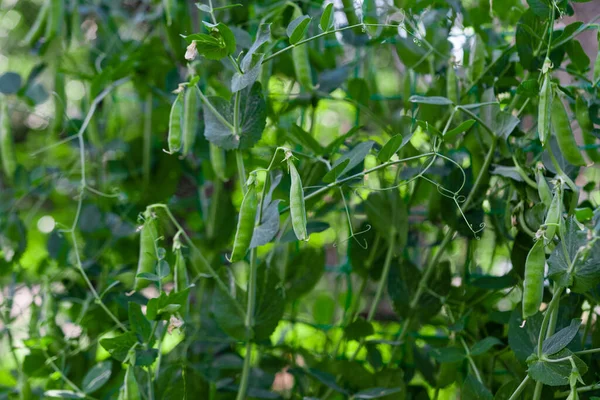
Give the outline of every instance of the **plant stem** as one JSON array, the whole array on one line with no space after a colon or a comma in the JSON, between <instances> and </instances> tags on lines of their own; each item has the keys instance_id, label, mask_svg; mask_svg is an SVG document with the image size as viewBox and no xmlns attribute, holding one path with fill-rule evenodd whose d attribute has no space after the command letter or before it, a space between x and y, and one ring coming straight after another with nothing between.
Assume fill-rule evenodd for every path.
<instances>
[{"instance_id":1,"label":"plant stem","mask_svg":"<svg viewBox=\"0 0 600 400\"><path fill-rule=\"evenodd\" d=\"M235 153L239 179L242 191L245 195L246 189L246 174L244 164L242 151L236 150Z\"/></svg>"},{"instance_id":2,"label":"plant stem","mask_svg":"<svg viewBox=\"0 0 600 400\"><path fill-rule=\"evenodd\" d=\"M509 399L510 400L516 400L525 388L530 378L529 375L526 375L522 382L520 384L513 393Z\"/></svg>"}]
</instances>

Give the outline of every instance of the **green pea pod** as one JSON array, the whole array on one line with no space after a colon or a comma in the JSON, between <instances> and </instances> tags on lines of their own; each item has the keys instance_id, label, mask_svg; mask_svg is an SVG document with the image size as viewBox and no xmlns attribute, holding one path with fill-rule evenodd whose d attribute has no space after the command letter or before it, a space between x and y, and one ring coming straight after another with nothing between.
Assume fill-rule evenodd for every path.
<instances>
[{"instance_id":1,"label":"green pea pod","mask_svg":"<svg viewBox=\"0 0 600 400\"><path fill-rule=\"evenodd\" d=\"M124 382L119 395L119 400L141 400L141 395L138 384L135 377L134 371L135 365L129 364L126 369L125 377L124 378Z\"/></svg>"},{"instance_id":2,"label":"green pea pod","mask_svg":"<svg viewBox=\"0 0 600 400\"><path fill-rule=\"evenodd\" d=\"M55 90L54 101L55 106L54 115L54 119L52 125L51 132L58 133L62 132L63 125L64 119L66 96L65 91L65 81L63 73L57 72L55 76L54 85L54 92Z\"/></svg>"},{"instance_id":3,"label":"green pea pod","mask_svg":"<svg viewBox=\"0 0 600 400\"><path fill-rule=\"evenodd\" d=\"M138 264L134 285L134 290L138 291L148 286L149 280L138 278L137 275L141 273L155 273L155 265L157 260L156 253L156 241L158 238L158 222L155 216L148 210L144 214L144 223L141 229L140 240L140 248Z\"/></svg>"},{"instance_id":4,"label":"green pea pod","mask_svg":"<svg viewBox=\"0 0 600 400\"><path fill-rule=\"evenodd\" d=\"M458 83L457 79L456 72L452 63L450 63L447 68L446 81L446 97L450 100L455 104L458 104Z\"/></svg>"},{"instance_id":5,"label":"green pea pod","mask_svg":"<svg viewBox=\"0 0 600 400\"><path fill-rule=\"evenodd\" d=\"M312 80L312 73L309 58L308 48L306 44L300 44L302 45L297 45L292 48L292 57L294 69L297 80L304 89L311 92L314 88ZM295 19L302 15L301 9L296 5L292 18Z\"/></svg>"},{"instance_id":6,"label":"green pea pod","mask_svg":"<svg viewBox=\"0 0 600 400\"><path fill-rule=\"evenodd\" d=\"M199 109L200 99L198 86L194 85L187 88L185 92L183 122L183 155L187 155L193 148L195 142L199 124Z\"/></svg>"},{"instance_id":7,"label":"green pea pod","mask_svg":"<svg viewBox=\"0 0 600 400\"><path fill-rule=\"evenodd\" d=\"M257 197L256 185L253 181L248 184L246 195L245 194L241 205L235 237L233 249L230 260L231 263L240 261L245 257L250 245L254 230L258 202Z\"/></svg>"},{"instance_id":8,"label":"green pea pod","mask_svg":"<svg viewBox=\"0 0 600 400\"><path fill-rule=\"evenodd\" d=\"M557 138L558 144L564 158L570 163L577 166L581 166L585 165L585 161L579 150L570 126L570 121L566 110L560 96L556 95L553 99L551 120L554 132Z\"/></svg>"},{"instance_id":9,"label":"green pea pod","mask_svg":"<svg viewBox=\"0 0 600 400\"><path fill-rule=\"evenodd\" d=\"M308 241L307 226L307 222L303 189L300 176L290 157L288 159L288 165L291 179L290 194L290 212L293 230L296 236L299 240Z\"/></svg>"},{"instance_id":10,"label":"green pea pod","mask_svg":"<svg viewBox=\"0 0 600 400\"><path fill-rule=\"evenodd\" d=\"M50 6L47 18L46 28L45 35L46 40L49 41L53 38L61 34L64 15L64 0L50 0Z\"/></svg>"},{"instance_id":11,"label":"green pea pod","mask_svg":"<svg viewBox=\"0 0 600 400\"><path fill-rule=\"evenodd\" d=\"M10 116L8 112L8 105L5 98L0 97L0 157L2 161L2 167L5 175L10 182L14 179L17 166L11 127L10 122Z\"/></svg>"},{"instance_id":12,"label":"green pea pod","mask_svg":"<svg viewBox=\"0 0 600 400\"><path fill-rule=\"evenodd\" d=\"M600 162L600 153L599 148L596 147L596 138L592 135L593 125L590 118L588 106L582 96L578 96L576 100L576 118L581 129L583 140L586 146L586 153L592 162Z\"/></svg>"},{"instance_id":13,"label":"green pea pod","mask_svg":"<svg viewBox=\"0 0 600 400\"><path fill-rule=\"evenodd\" d=\"M536 241L530 250L526 258L523 288L522 310L524 319L525 319L537 313L541 304L543 297L543 291L545 260L544 241L540 239Z\"/></svg>"},{"instance_id":14,"label":"green pea pod","mask_svg":"<svg viewBox=\"0 0 600 400\"><path fill-rule=\"evenodd\" d=\"M468 76L470 81L473 82L480 78L484 70L485 64L486 53L485 44L481 37L477 34L476 34L473 42L470 49Z\"/></svg>"},{"instance_id":15,"label":"green pea pod","mask_svg":"<svg viewBox=\"0 0 600 400\"><path fill-rule=\"evenodd\" d=\"M539 196L542 202L546 207L550 207L553 198L552 193L548 184L543 174L541 169L538 168L536 172L536 179L538 191Z\"/></svg>"},{"instance_id":16,"label":"green pea pod","mask_svg":"<svg viewBox=\"0 0 600 400\"><path fill-rule=\"evenodd\" d=\"M554 237L557 231L558 225L560 223L562 215L562 188L560 182L556 189L546 216L544 224L546 225L546 229L545 233L546 243L549 243Z\"/></svg>"},{"instance_id":17,"label":"green pea pod","mask_svg":"<svg viewBox=\"0 0 600 400\"><path fill-rule=\"evenodd\" d=\"M214 144L209 142L209 154L210 158L211 166L216 177L220 180L224 182L227 180L226 173L226 156L224 150Z\"/></svg>"},{"instance_id":18,"label":"green pea pod","mask_svg":"<svg viewBox=\"0 0 600 400\"><path fill-rule=\"evenodd\" d=\"M45 31L49 12L50 4L50 0L46 0L42 5L33 24L32 24L30 29L25 36L23 40L24 44L29 47L34 47L37 42L43 35Z\"/></svg>"},{"instance_id":19,"label":"green pea pod","mask_svg":"<svg viewBox=\"0 0 600 400\"><path fill-rule=\"evenodd\" d=\"M169 153L173 154L177 152L181 149L183 136L182 126L183 108L184 110L183 99L183 92L180 92L177 96L171 108L169 120L168 145L169 149Z\"/></svg>"},{"instance_id":20,"label":"green pea pod","mask_svg":"<svg viewBox=\"0 0 600 400\"><path fill-rule=\"evenodd\" d=\"M538 107L538 133L540 141L544 147L549 136L551 127L551 113L553 93L549 70L550 60L546 58L545 65L546 72L544 72L543 81L540 91Z\"/></svg>"},{"instance_id":21,"label":"green pea pod","mask_svg":"<svg viewBox=\"0 0 600 400\"><path fill-rule=\"evenodd\" d=\"M185 289L189 286L189 279L187 271L185 259L183 255L181 243L176 239L173 246L174 248L175 257L174 280L174 289L176 293Z\"/></svg>"}]
</instances>

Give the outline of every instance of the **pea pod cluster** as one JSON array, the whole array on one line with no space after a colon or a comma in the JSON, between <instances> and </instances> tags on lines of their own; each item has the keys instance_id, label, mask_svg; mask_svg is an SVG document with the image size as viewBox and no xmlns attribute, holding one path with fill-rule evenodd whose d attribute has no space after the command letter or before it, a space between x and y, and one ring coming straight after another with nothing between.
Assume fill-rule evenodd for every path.
<instances>
[{"instance_id":1,"label":"pea pod cluster","mask_svg":"<svg viewBox=\"0 0 600 400\"><path fill-rule=\"evenodd\" d=\"M287 159L291 181L290 192L290 213L293 229L296 236L299 240L308 241L307 224L304 195L301 179L299 174L292 160L291 154L287 155Z\"/></svg>"},{"instance_id":2,"label":"pea pod cluster","mask_svg":"<svg viewBox=\"0 0 600 400\"><path fill-rule=\"evenodd\" d=\"M137 291L147 287L150 281L136 277L141 273L154 273L156 261L157 261L156 248L156 241L159 237L158 232L158 222L156 216L147 209L143 215L144 223L141 229L140 242L140 247L138 265L133 289Z\"/></svg>"},{"instance_id":3,"label":"pea pod cluster","mask_svg":"<svg viewBox=\"0 0 600 400\"><path fill-rule=\"evenodd\" d=\"M258 200L256 184L252 176L247 184L247 190L245 194L241 205L232 253L231 252L230 262L237 262L242 260L245 256L249 248L253 235L257 211Z\"/></svg>"},{"instance_id":4,"label":"pea pod cluster","mask_svg":"<svg viewBox=\"0 0 600 400\"><path fill-rule=\"evenodd\" d=\"M13 181L16 172L17 164L15 155L13 139L10 121L10 116L8 112L8 105L5 98L0 97L0 158L2 162L2 167L4 174L9 181Z\"/></svg>"}]
</instances>

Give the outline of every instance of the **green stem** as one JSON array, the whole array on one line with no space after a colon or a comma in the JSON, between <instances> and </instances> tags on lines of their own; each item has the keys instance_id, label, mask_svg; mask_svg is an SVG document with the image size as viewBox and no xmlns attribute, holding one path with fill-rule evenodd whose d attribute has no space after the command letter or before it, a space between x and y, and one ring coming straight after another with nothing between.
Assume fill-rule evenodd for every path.
<instances>
[{"instance_id":1,"label":"green stem","mask_svg":"<svg viewBox=\"0 0 600 400\"><path fill-rule=\"evenodd\" d=\"M243 156L242 152L240 150L236 150L235 153L239 179L242 190L242 193L246 194L245 193L247 189L246 186L246 173L244 165Z\"/></svg>"},{"instance_id":2,"label":"green stem","mask_svg":"<svg viewBox=\"0 0 600 400\"><path fill-rule=\"evenodd\" d=\"M509 399L510 400L516 400L520 395L525 388L530 378L529 379L529 375L526 375L522 382L520 384L513 393Z\"/></svg>"},{"instance_id":3,"label":"green stem","mask_svg":"<svg viewBox=\"0 0 600 400\"><path fill-rule=\"evenodd\" d=\"M592 391L600 389L600 383L580 387L575 390L579 393L580 393ZM570 391L562 391L564 392L559 392L555 394L554 398L567 397L570 393Z\"/></svg>"}]
</instances>

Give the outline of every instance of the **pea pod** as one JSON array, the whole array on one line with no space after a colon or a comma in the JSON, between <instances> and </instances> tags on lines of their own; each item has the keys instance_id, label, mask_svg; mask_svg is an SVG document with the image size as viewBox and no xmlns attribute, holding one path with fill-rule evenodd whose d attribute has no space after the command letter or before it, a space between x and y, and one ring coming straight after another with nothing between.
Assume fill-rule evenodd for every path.
<instances>
[{"instance_id":1,"label":"pea pod","mask_svg":"<svg viewBox=\"0 0 600 400\"><path fill-rule=\"evenodd\" d=\"M450 63L447 68L446 81L446 97L450 100L455 104L458 104L458 83L456 75L456 72L452 63Z\"/></svg>"},{"instance_id":2,"label":"pea pod","mask_svg":"<svg viewBox=\"0 0 600 400\"><path fill-rule=\"evenodd\" d=\"M560 96L556 95L553 100L551 122L552 120L552 127L557 138L558 144L564 158L570 163L577 166L581 166L585 165L585 161L579 150L570 126L570 121L566 110Z\"/></svg>"},{"instance_id":3,"label":"pea pod","mask_svg":"<svg viewBox=\"0 0 600 400\"><path fill-rule=\"evenodd\" d=\"M306 44L302 44L296 45L292 48L292 57L294 69L297 81L299 82L302 87L308 91L312 91L314 88L312 80L312 73L309 58L308 49ZM299 7L295 6L295 8L292 18L293 20L303 15Z\"/></svg>"},{"instance_id":4,"label":"pea pod","mask_svg":"<svg viewBox=\"0 0 600 400\"><path fill-rule=\"evenodd\" d=\"M540 90L538 109L538 135L543 147L544 146L550 134L551 124L551 113L553 92L549 69L550 71L551 61L547 58L545 59L543 70L543 81Z\"/></svg>"},{"instance_id":5,"label":"pea pod","mask_svg":"<svg viewBox=\"0 0 600 400\"><path fill-rule=\"evenodd\" d=\"M287 160L291 179L290 194L290 212L293 230L296 236L299 240L308 241L307 226L307 222L303 189L300 176L294 164L293 163L290 155Z\"/></svg>"},{"instance_id":6,"label":"pea pod","mask_svg":"<svg viewBox=\"0 0 600 400\"><path fill-rule=\"evenodd\" d=\"M58 133L62 132L63 125L64 119L66 96L65 91L65 81L63 73L57 72L55 76L54 85L54 89L55 93L54 100L55 107L54 114L54 118L51 129L53 133Z\"/></svg>"},{"instance_id":7,"label":"pea pod","mask_svg":"<svg viewBox=\"0 0 600 400\"><path fill-rule=\"evenodd\" d=\"M536 172L536 179L538 191L539 196L542 202L546 207L550 207L552 200L552 194L549 186L542 172L542 170L538 168Z\"/></svg>"},{"instance_id":8,"label":"pea pod","mask_svg":"<svg viewBox=\"0 0 600 400\"><path fill-rule=\"evenodd\" d=\"M562 185L560 182L557 186L545 219L546 230L545 233L546 243L549 243L554 237L557 231L558 225L560 223L562 215Z\"/></svg>"},{"instance_id":9,"label":"pea pod","mask_svg":"<svg viewBox=\"0 0 600 400\"><path fill-rule=\"evenodd\" d=\"M210 158L211 166L216 177L223 182L227 180L226 175L226 156L224 150L214 144L209 142L209 154Z\"/></svg>"},{"instance_id":10,"label":"pea pod","mask_svg":"<svg viewBox=\"0 0 600 400\"><path fill-rule=\"evenodd\" d=\"M138 291L148 286L149 282L148 280L136 277L139 273L154 273L157 259L156 254L156 241L158 238L158 222L155 216L150 211L146 210L144 214L144 223L141 229L140 240L140 248L138 264L134 285L134 290Z\"/></svg>"},{"instance_id":11,"label":"pea pod","mask_svg":"<svg viewBox=\"0 0 600 400\"><path fill-rule=\"evenodd\" d=\"M134 370L135 366L131 363L127 365L125 374L124 381L123 385L119 394L119 400L141 400L141 396L138 384L135 377Z\"/></svg>"},{"instance_id":12,"label":"pea pod","mask_svg":"<svg viewBox=\"0 0 600 400\"><path fill-rule=\"evenodd\" d=\"M583 140L586 146L586 153L592 162L600 162L600 152L598 148L593 148L596 144L596 138L591 133L593 129L593 124L591 121L588 107L582 96L578 96L576 100L576 118L581 129Z\"/></svg>"},{"instance_id":13,"label":"pea pod","mask_svg":"<svg viewBox=\"0 0 600 400\"><path fill-rule=\"evenodd\" d=\"M5 98L0 97L0 156L2 163L2 167L5 175L10 182L14 179L17 165L10 122L10 116L8 112L8 105Z\"/></svg>"},{"instance_id":14,"label":"pea pod","mask_svg":"<svg viewBox=\"0 0 600 400\"><path fill-rule=\"evenodd\" d=\"M177 152L181 149L183 137L182 125L183 109L183 92L179 92L171 108L169 120L168 145L169 149L169 153L173 154Z\"/></svg>"},{"instance_id":15,"label":"pea pod","mask_svg":"<svg viewBox=\"0 0 600 400\"><path fill-rule=\"evenodd\" d=\"M182 245L178 238L175 238L173 246L173 250L175 254L174 283L174 289L176 293L185 289L189 286L189 280L186 265L185 259L183 255L182 249Z\"/></svg>"},{"instance_id":16,"label":"pea pod","mask_svg":"<svg viewBox=\"0 0 600 400\"><path fill-rule=\"evenodd\" d=\"M525 319L537 313L541 304L543 297L543 289L545 261L544 241L540 239L536 241L526 257L524 280L523 285L522 311L524 320Z\"/></svg>"},{"instance_id":17,"label":"pea pod","mask_svg":"<svg viewBox=\"0 0 600 400\"><path fill-rule=\"evenodd\" d=\"M34 47L37 42L43 35L45 31L47 22L50 5L50 0L46 0L42 5L37 15L35 20L30 29L25 36L23 41L27 47Z\"/></svg>"},{"instance_id":18,"label":"pea pod","mask_svg":"<svg viewBox=\"0 0 600 400\"><path fill-rule=\"evenodd\" d=\"M243 199L240 210L233 248L230 260L232 263L240 261L244 258L249 248L253 234L255 223L258 202L256 185L252 178L251 178L247 186L247 191Z\"/></svg>"},{"instance_id":19,"label":"pea pod","mask_svg":"<svg viewBox=\"0 0 600 400\"><path fill-rule=\"evenodd\" d=\"M198 93L199 91L198 87L194 84L193 86L187 88L185 92L183 119L183 155L187 155L192 150L194 145L199 124L199 107L200 97Z\"/></svg>"}]
</instances>

